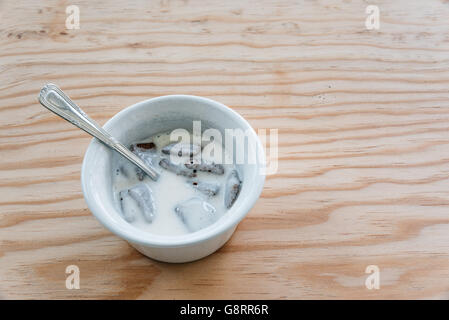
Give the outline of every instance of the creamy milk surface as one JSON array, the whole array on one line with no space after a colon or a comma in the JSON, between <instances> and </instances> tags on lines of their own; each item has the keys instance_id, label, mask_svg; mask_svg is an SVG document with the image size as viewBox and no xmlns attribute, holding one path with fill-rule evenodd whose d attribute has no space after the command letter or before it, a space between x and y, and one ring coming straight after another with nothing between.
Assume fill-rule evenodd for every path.
<instances>
[{"instance_id":1,"label":"creamy milk surface","mask_svg":"<svg viewBox=\"0 0 449 320\"><path fill-rule=\"evenodd\" d=\"M172 157L161 152L164 147L173 143L168 132L153 136L138 143L150 149L134 147L134 152L144 160L150 161L160 174L158 181L154 181L144 174L136 167L118 154L114 153L112 163L113 172L112 187L117 207L123 218L135 227L153 234L173 236L182 235L197 231L217 221L228 209L225 198L229 199L237 185L232 185L232 174L236 174L235 167L232 162L227 153L219 142L212 141L202 145L202 151L199 157L194 159L219 165L218 169L225 170L218 173L185 168L184 163L193 163L192 157ZM174 159L180 162L171 162L181 170L170 171L162 167L160 163L163 158L165 162ZM171 152L178 152L173 148Z\"/></svg>"}]
</instances>

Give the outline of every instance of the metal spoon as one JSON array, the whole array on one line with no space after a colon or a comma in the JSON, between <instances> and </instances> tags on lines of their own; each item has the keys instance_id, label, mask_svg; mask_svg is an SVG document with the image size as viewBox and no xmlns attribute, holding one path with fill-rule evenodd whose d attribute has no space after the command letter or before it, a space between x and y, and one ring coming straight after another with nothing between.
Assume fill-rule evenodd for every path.
<instances>
[{"instance_id":1,"label":"metal spoon","mask_svg":"<svg viewBox=\"0 0 449 320\"><path fill-rule=\"evenodd\" d=\"M148 165L102 128L93 120L86 115L62 90L55 85L48 83L41 90L38 99L41 104L48 109L99 140L106 145L119 153L142 170L155 181L159 178L159 174L153 167Z\"/></svg>"}]
</instances>

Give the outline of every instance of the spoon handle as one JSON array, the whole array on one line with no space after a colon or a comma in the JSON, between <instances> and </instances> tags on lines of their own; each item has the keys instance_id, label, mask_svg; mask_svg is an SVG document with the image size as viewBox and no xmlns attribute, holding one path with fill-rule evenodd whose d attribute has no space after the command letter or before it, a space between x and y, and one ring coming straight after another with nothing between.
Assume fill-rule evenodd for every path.
<instances>
[{"instance_id":1,"label":"spoon handle","mask_svg":"<svg viewBox=\"0 0 449 320\"><path fill-rule=\"evenodd\" d=\"M38 99L41 104L48 109L99 140L106 145L118 152L142 170L154 180L156 181L159 176L158 172L153 168L149 166L127 148L108 133L93 120L85 114L83 110L76 105L60 88L53 84L46 84L41 90Z\"/></svg>"}]
</instances>

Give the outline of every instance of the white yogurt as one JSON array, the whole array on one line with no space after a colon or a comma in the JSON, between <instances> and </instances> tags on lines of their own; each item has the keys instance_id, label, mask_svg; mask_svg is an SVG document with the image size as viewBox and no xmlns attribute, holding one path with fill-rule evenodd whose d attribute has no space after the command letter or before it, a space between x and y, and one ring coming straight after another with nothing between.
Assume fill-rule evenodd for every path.
<instances>
[{"instance_id":1,"label":"white yogurt","mask_svg":"<svg viewBox=\"0 0 449 320\"><path fill-rule=\"evenodd\" d=\"M201 154L203 160L221 163L213 158L214 153L210 152L212 145L214 150L223 156L227 161L221 160L225 171L223 175L218 175L205 172L197 171L194 179L200 181L205 182L218 183L220 187L218 193L214 196L208 196L199 191L187 182L190 178L185 177L166 170L159 166L159 160L161 156L161 149L172 142L170 140L170 132L159 134L139 142L153 142L156 146L158 157L153 166L161 173L157 182L145 175L143 181L139 181L136 171L136 167L128 161L124 159L118 154L114 154L113 165L114 175L112 188L118 210L122 213L122 206L119 193L123 190L128 189L140 183L145 183L151 188L156 210L152 223L147 222L141 214L136 214L134 220L130 223L135 227L153 234L174 236L186 234L190 232L180 216L175 211L176 206L181 203L195 197L200 198L213 206L215 210L213 217L213 221L218 220L227 210L224 203L224 198L226 179L231 171L236 168L232 165L223 163L231 163L229 156L220 143L213 141L207 143L207 146L203 145L203 151ZM167 154L162 156L168 158Z\"/></svg>"}]
</instances>

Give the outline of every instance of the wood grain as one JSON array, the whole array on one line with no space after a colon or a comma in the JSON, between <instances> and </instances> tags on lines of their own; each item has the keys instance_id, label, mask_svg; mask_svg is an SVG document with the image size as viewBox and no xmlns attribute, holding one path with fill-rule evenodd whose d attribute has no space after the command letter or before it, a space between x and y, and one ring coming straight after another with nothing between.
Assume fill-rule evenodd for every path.
<instances>
[{"instance_id":1,"label":"wood grain","mask_svg":"<svg viewBox=\"0 0 449 320\"><path fill-rule=\"evenodd\" d=\"M380 9L380 30L365 30L367 1L199 1L77 1L81 12L81 29L65 30L67 1L2 0L0 6L0 298L124 298L128 299L241 298L394 299L449 298L449 3L445 1L375 1ZM210 257L194 263L175 265L150 261L100 225L86 207L79 184L81 162L90 138L38 105L36 95L44 82L56 82L101 124L127 106L144 99L167 94L183 93L205 96L227 104L247 119L256 128L279 128L279 171L268 178L262 196L226 246ZM81 274L81 290L65 289L65 266L78 264ZM376 264L381 270L380 290L367 290L365 267Z\"/></svg>"}]
</instances>

